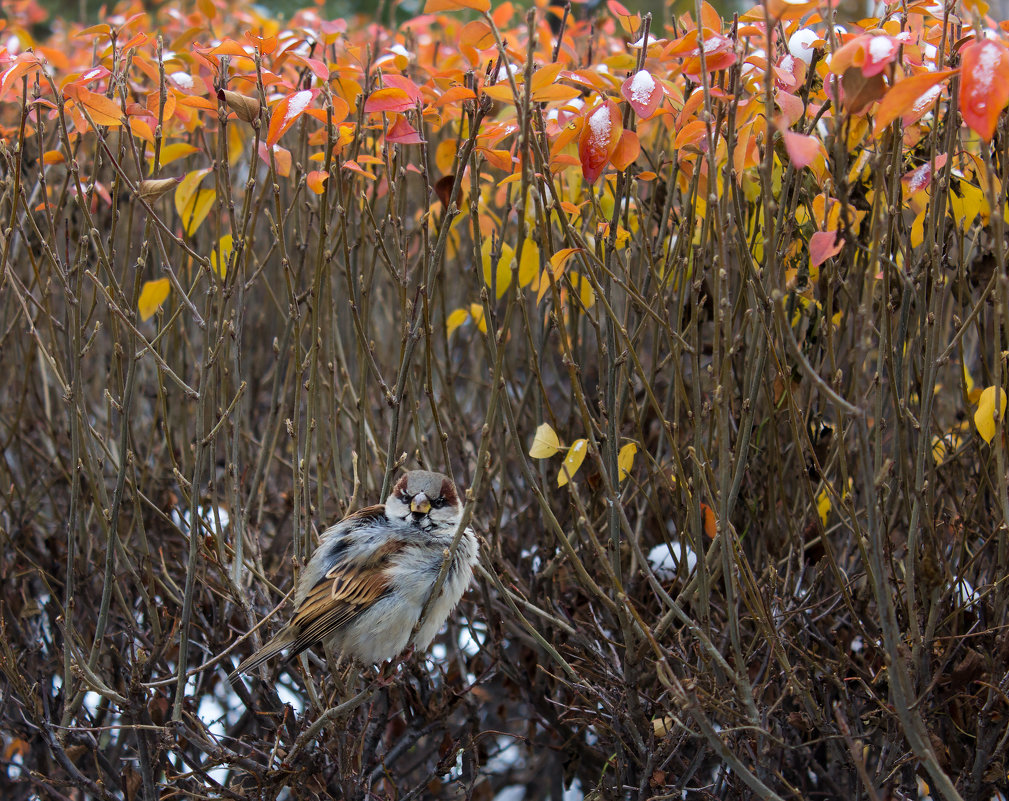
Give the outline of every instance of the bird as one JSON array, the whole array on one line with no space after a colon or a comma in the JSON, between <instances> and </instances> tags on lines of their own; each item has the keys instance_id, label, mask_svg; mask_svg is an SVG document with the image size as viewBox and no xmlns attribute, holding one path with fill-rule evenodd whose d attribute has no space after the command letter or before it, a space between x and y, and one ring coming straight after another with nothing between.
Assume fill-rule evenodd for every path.
<instances>
[{"instance_id":1,"label":"bird","mask_svg":"<svg viewBox=\"0 0 1009 801\"><path fill-rule=\"evenodd\" d=\"M240 673L249 673L287 648L287 662L308 648L328 641L340 655L366 666L389 662L411 645L420 652L425 651L469 585L479 553L474 530L466 527L451 558L439 594L430 604L425 618L416 635L412 634L437 580L463 514L457 486L445 474L416 469L402 474L384 503L357 510L326 530L299 579L294 599L295 611L284 627L229 675L232 683Z\"/></svg>"}]
</instances>

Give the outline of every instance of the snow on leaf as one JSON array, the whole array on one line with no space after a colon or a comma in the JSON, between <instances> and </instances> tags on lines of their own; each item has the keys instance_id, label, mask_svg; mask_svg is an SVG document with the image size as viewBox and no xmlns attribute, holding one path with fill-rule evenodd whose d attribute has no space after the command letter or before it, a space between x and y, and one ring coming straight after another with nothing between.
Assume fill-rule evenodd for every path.
<instances>
[{"instance_id":1,"label":"snow on leaf","mask_svg":"<svg viewBox=\"0 0 1009 801\"><path fill-rule=\"evenodd\" d=\"M894 120L905 115L918 113L919 118L924 113L941 91L941 87L936 85L955 74L958 70L945 70L938 72L930 72L909 77L895 83L882 98L877 109L874 127L874 131L877 135ZM922 106L919 113L919 102Z\"/></svg>"},{"instance_id":2,"label":"snow on leaf","mask_svg":"<svg viewBox=\"0 0 1009 801\"><path fill-rule=\"evenodd\" d=\"M272 113L266 139L267 145L271 147L276 144L283 135L297 120L305 111L316 95L318 90L301 90L285 97L277 104Z\"/></svg>"},{"instance_id":3,"label":"snow on leaf","mask_svg":"<svg viewBox=\"0 0 1009 801\"><path fill-rule=\"evenodd\" d=\"M607 100L589 112L579 138L579 157L582 167L584 179L590 184L594 184L604 170L618 144L623 130L619 109L613 101Z\"/></svg>"},{"instance_id":4,"label":"snow on leaf","mask_svg":"<svg viewBox=\"0 0 1009 801\"><path fill-rule=\"evenodd\" d=\"M995 40L973 41L961 48L961 78L959 100L962 116L967 125L986 141L991 141L1000 115L1009 100L1009 50L1000 42Z\"/></svg>"},{"instance_id":5,"label":"snow on leaf","mask_svg":"<svg viewBox=\"0 0 1009 801\"><path fill-rule=\"evenodd\" d=\"M659 107L664 93L662 87L647 70L640 70L624 81L621 87L621 95L631 106L636 114L643 119L649 119Z\"/></svg>"},{"instance_id":6,"label":"snow on leaf","mask_svg":"<svg viewBox=\"0 0 1009 801\"><path fill-rule=\"evenodd\" d=\"M572 444L558 473L557 482L557 487L563 487L572 479L579 469L585 458L587 451L587 440L583 438L577 440Z\"/></svg>"}]
</instances>

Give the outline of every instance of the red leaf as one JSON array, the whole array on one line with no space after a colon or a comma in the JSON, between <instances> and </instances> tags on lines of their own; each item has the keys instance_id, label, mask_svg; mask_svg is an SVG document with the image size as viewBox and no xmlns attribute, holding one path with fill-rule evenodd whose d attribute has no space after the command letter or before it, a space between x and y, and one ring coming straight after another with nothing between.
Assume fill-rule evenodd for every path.
<instances>
[{"instance_id":1,"label":"red leaf","mask_svg":"<svg viewBox=\"0 0 1009 801\"><path fill-rule=\"evenodd\" d=\"M422 144L425 142L417 130L409 124L404 116L399 116L394 124L388 131L384 140L388 143L404 145L413 144Z\"/></svg>"},{"instance_id":2,"label":"red leaf","mask_svg":"<svg viewBox=\"0 0 1009 801\"><path fill-rule=\"evenodd\" d=\"M1009 52L1001 42L994 40L972 42L961 48L961 66L962 72L959 99L962 116L967 125L988 142L993 137L999 116L1009 100Z\"/></svg>"},{"instance_id":3,"label":"red leaf","mask_svg":"<svg viewBox=\"0 0 1009 801\"><path fill-rule=\"evenodd\" d=\"M580 137L578 150L584 178L589 184L593 184L601 175L619 143L623 131L620 112L616 104L611 100L607 100L587 113Z\"/></svg>"},{"instance_id":4,"label":"red leaf","mask_svg":"<svg viewBox=\"0 0 1009 801\"><path fill-rule=\"evenodd\" d=\"M654 114L661 102L664 94L662 87L647 70L640 70L625 80L621 87L621 95L631 106L636 114L643 119L649 118Z\"/></svg>"},{"instance_id":5,"label":"red leaf","mask_svg":"<svg viewBox=\"0 0 1009 801\"><path fill-rule=\"evenodd\" d=\"M840 252L844 244L844 240L836 230L824 232L815 232L809 239L810 267L817 267L829 258Z\"/></svg>"}]
</instances>

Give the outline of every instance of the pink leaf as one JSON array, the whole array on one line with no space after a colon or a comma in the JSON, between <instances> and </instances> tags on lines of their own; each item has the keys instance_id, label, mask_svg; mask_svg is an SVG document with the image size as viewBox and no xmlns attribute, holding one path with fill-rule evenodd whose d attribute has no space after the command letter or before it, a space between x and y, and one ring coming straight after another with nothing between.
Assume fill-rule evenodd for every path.
<instances>
[{"instance_id":1,"label":"pink leaf","mask_svg":"<svg viewBox=\"0 0 1009 801\"><path fill-rule=\"evenodd\" d=\"M821 150L821 142L815 137L796 133L788 130L782 132L785 146L791 162L796 169L801 169L812 163Z\"/></svg>"},{"instance_id":2,"label":"pink leaf","mask_svg":"<svg viewBox=\"0 0 1009 801\"><path fill-rule=\"evenodd\" d=\"M834 230L825 232L816 232L809 239L810 268L817 267L825 261L840 252L844 245L844 241L839 232Z\"/></svg>"}]
</instances>

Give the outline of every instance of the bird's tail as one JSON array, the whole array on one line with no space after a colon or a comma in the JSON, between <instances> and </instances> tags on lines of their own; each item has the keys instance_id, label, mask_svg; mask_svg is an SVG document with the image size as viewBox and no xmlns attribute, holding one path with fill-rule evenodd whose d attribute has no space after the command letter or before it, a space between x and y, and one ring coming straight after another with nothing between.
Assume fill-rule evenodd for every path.
<instances>
[{"instance_id":1,"label":"bird's tail","mask_svg":"<svg viewBox=\"0 0 1009 801\"><path fill-rule=\"evenodd\" d=\"M273 657L293 643L294 637L291 631L285 628L264 645L257 651L240 663L236 669L228 676L228 681L234 685L240 673L250 673L267 660Z\"/></svg>"}]
</instances>

